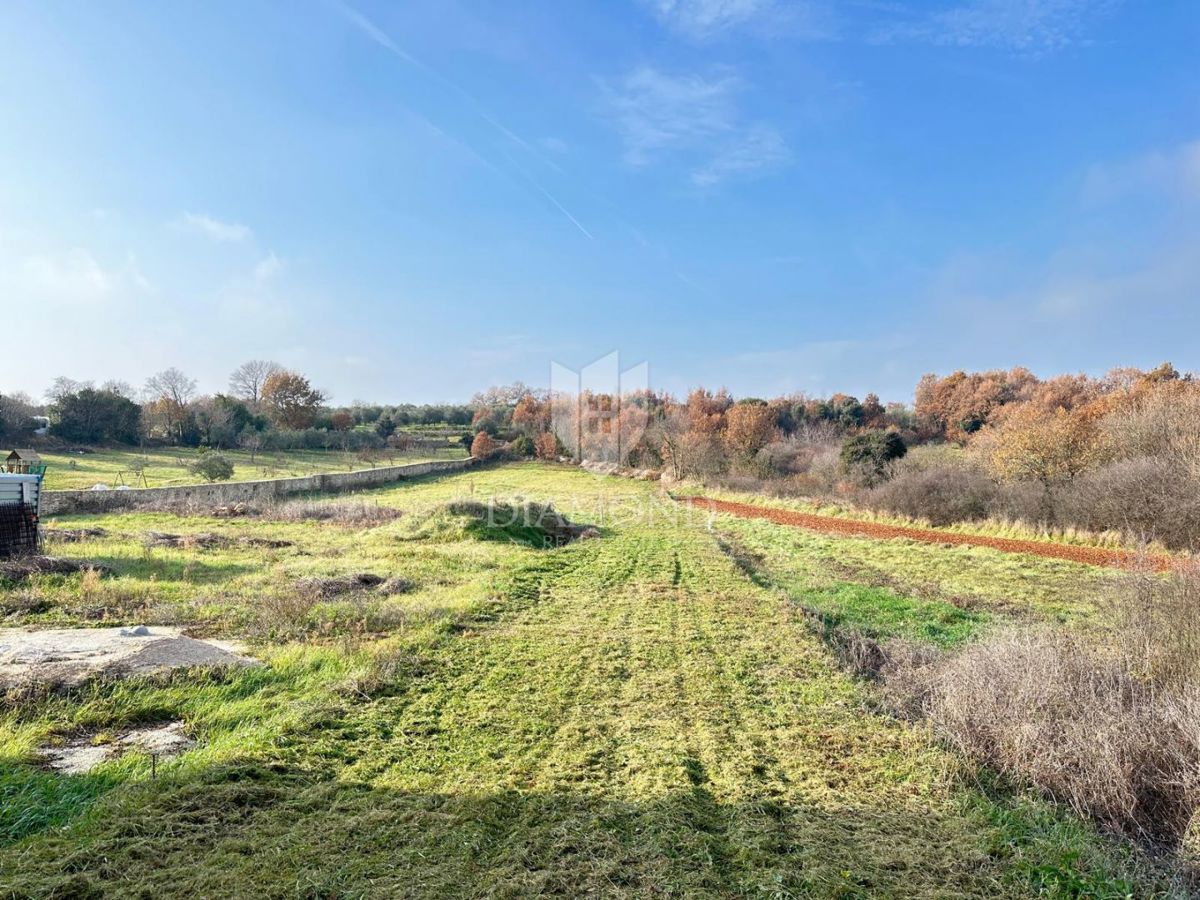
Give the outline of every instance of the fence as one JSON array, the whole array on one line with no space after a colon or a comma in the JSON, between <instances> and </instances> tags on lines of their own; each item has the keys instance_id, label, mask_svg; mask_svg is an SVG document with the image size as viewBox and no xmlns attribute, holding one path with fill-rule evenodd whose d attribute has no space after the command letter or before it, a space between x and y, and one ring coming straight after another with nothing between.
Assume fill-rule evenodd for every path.
<instances>
[{"instance_id":1,"label":"fence","mask_svg":"<svg viewBox=\"0 0 1200 900\"><path fill-rule=\"evenodd\" d=\"M265 501L294 494L313 493L334 493L365 489L425 475L461 471L473 465L476 460L469 458L375 468L343 473L327 473L293 478L205 484L157 488L100 491L86 490L42 491L41 510L43 516L79 513L100 513L180 503L220 506L242 502Z\"/></svg>"}]
</instances>

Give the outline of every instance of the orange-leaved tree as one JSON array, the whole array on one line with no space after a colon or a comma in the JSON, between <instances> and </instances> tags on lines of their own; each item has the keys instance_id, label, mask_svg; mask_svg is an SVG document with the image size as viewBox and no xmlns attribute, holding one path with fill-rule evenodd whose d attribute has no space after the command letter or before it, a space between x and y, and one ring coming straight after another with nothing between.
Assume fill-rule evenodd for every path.
<instances>
[{"instance_id":1,"label":"orange-leaved tree","mask_svg":"<svg viewBox=\"0 0 1200 900\"><path fill-rule=\"evenodd\" d=\"M263 384L261 392L262 400L268 409L271 417L277 424L290 429L302 429L311 427L319 409L326 399L325 394L312 386L307 378L298 372L279 370L269 375Z\"/></svg>"},{"instance_id":2,"label":"orange-leaved tree","mask_svg":"<svg viewBox=\"0 0 1200 900\"><path fill-rule=\"evenodd\" d=\"M471 456L478 459L488 459L495 455L498 449L498 445L494 439L484 431L481 431L476 434L471 446Z\"/></svg>"}]
</instances>

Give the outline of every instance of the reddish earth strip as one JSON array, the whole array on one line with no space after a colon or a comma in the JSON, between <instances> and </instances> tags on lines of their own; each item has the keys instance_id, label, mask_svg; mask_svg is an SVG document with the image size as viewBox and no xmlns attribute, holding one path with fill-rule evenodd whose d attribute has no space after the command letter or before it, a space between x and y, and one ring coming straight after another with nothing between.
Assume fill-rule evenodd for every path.
<instances>
[{"instance_id":1,"label":"reddish earth strip","mask_svg":"<svg viewBox=\"0 0 1200 900\"><path fill-rule=\"evenodd\" d=\"M824 533L884 539L904 538L931 543L986 547L1006 552L1029 554L1091 565L1127 568L1150 566L1159 571L1165 571L1178 565L1178 561L1163 555L1142 554L1127 550L1107 549L1047 542L965 534L834 517L714 499L701 496L674 497L678 501L745 518L763 519L779 524L796 526Z\"/></svg>"}]
</instances>

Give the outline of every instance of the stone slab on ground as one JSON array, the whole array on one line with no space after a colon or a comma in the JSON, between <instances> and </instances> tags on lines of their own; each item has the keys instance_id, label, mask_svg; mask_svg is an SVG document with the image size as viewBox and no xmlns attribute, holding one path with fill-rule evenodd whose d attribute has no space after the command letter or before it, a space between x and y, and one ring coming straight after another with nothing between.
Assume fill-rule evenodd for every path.
<instances>
[{"instance_id":1,"label":"stone slab on ground","mask_svg":"<svg viewBox=\"0 0 1200 900\"><path fill-rule=\"evenodd\" d=\"M78 736L60 745L41 748L36 753L48 767L63 774L72 775L86 774L101 763L119 757L125 752L136 751L160 758L170 758L179 755L196 746L196 742L183 731L183 721L175 721L132 729L105 743L95 743L94 735Z\"/></svg>"},{"instance_id":2,"label":"stone slab on ground","mask_svg":"<svg viewBox=\"0 0 1200 900\"><path fill-rule=\"evenodd\" d=\"M182 667L207 666L215 667L257 665L237 644L186 637L180 628L163 626L51 629L14 628L0 629L0 689L25 684L43 683L68 686L79 683L94 675L143 675Z\"/></svg>"}]
</instances>

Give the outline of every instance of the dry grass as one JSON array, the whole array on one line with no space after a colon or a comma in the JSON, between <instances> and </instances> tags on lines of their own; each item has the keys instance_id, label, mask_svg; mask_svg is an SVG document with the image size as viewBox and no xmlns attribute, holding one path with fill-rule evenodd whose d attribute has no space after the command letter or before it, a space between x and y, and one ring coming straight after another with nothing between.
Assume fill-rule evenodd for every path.
<instances>
[{"instance_id":1,"label":"dry grass","mask_svg":"<svg viewBox=\"0 0 1200 900\"><path fill-rule=\"evenodd\" d=\"M403 514L401 510L365 500L340 500L334 501L294 500L272 506L264 507L256 514L263 518L290 522L319 521L334 524L358 527L371 527L388 523L400 518Z\"/></svg>"},{"instance_id":2,"label":"dry grass","mask_svg":"<svg viewBox=\"0 0 1200 900\"><path fill-rule=\"evenodd\" d=\"M888 696L898 712L927 718L945 741L1007 776L1031 785L1106 826L1156 846L1176 848L1186 836L1200 802L1200 620L1200 572L1191 569L1164 579L1145 574L1131 575L1109 601L1112 623L1108 645L1098 647L1081 637L1050 628L1008 630L952 656L906 653L904 648L888 648L888 658L880 664Z\"/></svg>"}]
</instances>

